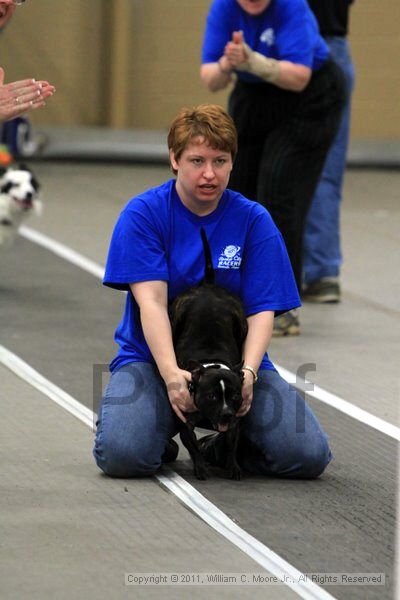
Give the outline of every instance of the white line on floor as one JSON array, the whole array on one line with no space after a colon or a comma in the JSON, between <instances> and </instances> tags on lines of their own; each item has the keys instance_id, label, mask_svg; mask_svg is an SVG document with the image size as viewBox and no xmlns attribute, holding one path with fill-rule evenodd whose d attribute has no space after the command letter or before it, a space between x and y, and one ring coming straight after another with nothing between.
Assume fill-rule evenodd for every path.
<instances>
[{"instance_id":1,"label":"white line on floor","mask_svg":"<svg viewBox=\"0 0 400 600\"><path fill-rule=\"evenodd\" d=\"M57 386L48 380L24 361L5 347L0 344L0 363L7 367L19 377L51 399L60 406L75 416L87 425L93 428L93 412Z\"/></svg>"},{"instance_id":2,"label":"white line on floor","mask_svg":"<svg viewBox=\"0 0 400 600\"><path fill-rule=\"evenodd\" d=\"M400 441L400 428L368 412L345 400L309 382L302 382L307 384L307 389L312 385L314 390L306 392L307 394L364 424L373 428L399 441ZM44 247L59 256L98 278L102 280L104 273L104 268L81 254L37 231L24 226L19 231L21 235L27 239ZM297 381L296 375L275 363L277 369L283 378L296 387L301 387Z\"/></svg>"},{"instance_id":3,"label":"white line on floor","mask_svg":"<svg viewBox=\"0 0 400 600\"><path fill-rule=\"evenodd\" d=\"M282 367L274 363L281 376L292 385L297 388L302 389L305 383L307 386L307 394L345 414L393 438L400 442L400 428L370 413L306 380L300 382L296 381L296 375ZM308 391L311 386L312 391Z\"/></svg>"},{"instance_id":4,"label":"white line on floor","mask_svg":"<svg viewBox=\"0 0 400 600\"><path fill-rule=\"evenodd\" d=\"M203 496L183 478L167 467L163 467L164 474L156 474L156 478L202 519L232 543L239 548L264 568L282 581L302 598L327 600L334 598L314 583L303 581L304 577L297 569L283 559L269 548L235 524L229 517ZM290 580L284 579L288 576Z\"/></svg>"},{"instance_id":5,"label":"white line on floor","mask_svg":"<svg viewBox=\"0 0 400 600\"><path fill-rule=\"evenodd\" d=\"M162 473L156 475L157 480L175 495L209 525L246 554L289 587L304 600L336 600L331 595L314 583L305 578L303 574L266 546L238 526L213 504L210 502L185 480L169 468L164 467ZM44 377L19 357L0 344L0 363L10 369L13 373L48 397L88 426L93 427L93 412Z\"/></svg>"},{"instance_id":6,"label":"white line on floor","mask_svg":"<svg viewBox=\"0 0 400 600\"><path fill-rule=\"evenodd\" d=\"M93 261L63 244L35 230L28 227L22 226L19 230L20 235L29 240L47 249L67 261L82 269L100 279L102 279L104 274L104 268Z\"/></svg>"}]
</instances>

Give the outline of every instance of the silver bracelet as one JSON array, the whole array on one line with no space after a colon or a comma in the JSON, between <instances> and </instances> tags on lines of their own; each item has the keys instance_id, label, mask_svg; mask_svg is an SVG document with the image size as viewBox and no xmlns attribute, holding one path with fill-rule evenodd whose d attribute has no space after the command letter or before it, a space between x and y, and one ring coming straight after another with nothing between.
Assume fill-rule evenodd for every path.
<instances>
[{"instance_id":1,"label":"silver bracelet","mask_svg":"<svg viewBox=\"0 0 400 600\"><path fill-rule=\"evenodd\" d=\"M253 384L254 382L255 384L258 380L258 376L255 370L252 366L248 365L244 365L242 368L242 370L247 370L251 372L253 376L254 380Z\"/></svg>"}]
</instances>

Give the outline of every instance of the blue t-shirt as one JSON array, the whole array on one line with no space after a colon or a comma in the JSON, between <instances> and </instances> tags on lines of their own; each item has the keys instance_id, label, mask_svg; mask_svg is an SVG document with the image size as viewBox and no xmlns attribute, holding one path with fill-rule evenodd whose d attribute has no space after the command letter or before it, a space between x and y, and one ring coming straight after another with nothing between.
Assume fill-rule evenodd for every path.
<instances>
[{"instance_id":1,"label":"blue t-shirt","mask_svg":"<svg viewBox=\"0 0 400 600\"><path fill-rule=\"evenodd\" d=\"M254 16L250 15L243 10L236 0L213 0L207 19L202 51L202 63L217 62L223 54L225 46L232 38L232 32L243 30L245 41L251 48L267 57L279 60L286 60L309 67L313 70L318 70L326 60L329 54L329 50L319 31L316 19L305 0L272 0L270 4L260 15ZM261 79L247 72L237 71L237 75L240 80L253 82Z\"/></svg>"},{"instance_id":2,"label":"blue t-shirt","mask_svg":"<svg viewBox=\"0 0 400 600\"><path fill-rule=\"evenodd\" d=\"M161 280L168 282L168 298L170 303L178 294L203 280L205 268L204 252L199 228L204 227L209 243L216 276L215 282L241 297L247 316L263 311L272 310L278 313L287 311L300 305L297 288L290 263L282 237L265 208L230 190L225 190L216 209L209 215L200 217L188 210L180 200L173 179L157 187L149 190L130 200L119 217L112 236L104 279L105 285L122 290L129 290L129 283L144 281ZM127 296L123 318L116 331L115 341L121 348L110 366L111 372L129 362L154 362L142 330L138 306L130 290ZM266 354L261 364L260 369L275 369Z\"/></svg>"}]
</instances>

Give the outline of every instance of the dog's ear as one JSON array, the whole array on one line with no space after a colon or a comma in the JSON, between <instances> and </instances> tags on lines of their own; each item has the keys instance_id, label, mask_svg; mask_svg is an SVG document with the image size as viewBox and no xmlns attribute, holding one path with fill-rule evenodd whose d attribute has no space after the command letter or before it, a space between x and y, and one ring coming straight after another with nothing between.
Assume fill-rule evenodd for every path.
<instances>
[{"instance_id":1,"label":"dog's ear","mask_svg":"<svg viewBox=\"0 0 400 600\"><path fill-rule=\"evenodd\" d=\"M191 359L192 360L189 360L186 366L187 366L187 370L192 371L202 366L202 365L199 361Z\"/></svg>"},{"instance_id":2,"label":"dog's ear","mask_svg":"<svg viewBox=\"0 0 400 600\"><path fill-rule=\"evenodd\" d=\"M7 172L7 168L3 167L0 166L0 177L1 177Z\"/></svg>"},{"instance_id":3,"label":"dog's ear","mask_svg":"<svg viewBox=\"0 0 400 600\"><path fill-rule=\"evenodd\" d=\"M191 368L192 378L192 383L195 387L197 385L199 381L201 376L204 374L205 370L205 369L200 363L200 365L192 370Z\"/></svg>"},{"instance_id":4,"label":"dog's ear","mask_svg":"<svg viewBox=\"0 0 400 600\"><path fill-rule=\"evenodd\" d=\"M244 361L241 361L241 362L234 366L232 370L239 375L241 382L245 381L244 380L244 374L242 370L244 363Z\"/></svg>"},{"instance_id":5,"label":"dog's ear","mask_svg":"<svg viewBox=\"0 0 400 600\"><path fill-rule=\"evenodd\" d=\"M10 182L8 182L3 185L3 186L0 187L0 192L6 194L10 191L13 186L14 185Z\"/></svg>"},{"instance_id":6,"label":"dog's ear","mask_svg":"<svg viewBox=\"0 0 400 600\"><path fill-rule=\"evenodd\" d=\"M41 186L40 185L37 179L33 175L31 183L37 193L39 191Z\"/></svg>"}]
</instances>

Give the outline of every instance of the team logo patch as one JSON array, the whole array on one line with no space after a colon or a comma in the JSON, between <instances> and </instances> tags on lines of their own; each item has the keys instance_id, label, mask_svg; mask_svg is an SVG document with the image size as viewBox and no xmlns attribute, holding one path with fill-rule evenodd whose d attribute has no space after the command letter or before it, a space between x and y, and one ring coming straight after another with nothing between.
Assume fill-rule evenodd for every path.
<instances>
[{"instance_id":1,"label":"team logo patch","mask_svg":"<svg viewBox=\"0 0 400 600\"><path fill-rule=\"evenodd\" d=\"M275 41L275 34L273 29L272 28L268 28L262 32L261 37L260 35L260 40L269 46L270 46L274 45Z\"/></svg>"},{"instance_id":2,"label":"team logo patch","mask_svg":"<svg viewBox=\"0 0 400 600\"><path fill-rule=\"evenodd\" d=\"M229 245L224 248L221 254L218 261L218 268L223 269L239 269L241 264L242 258L240 254L241 247L234 245Z\"/></svg>"}]
</instances>

